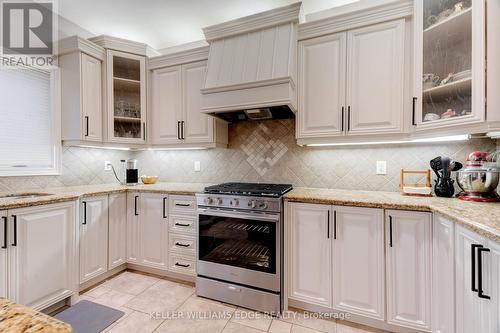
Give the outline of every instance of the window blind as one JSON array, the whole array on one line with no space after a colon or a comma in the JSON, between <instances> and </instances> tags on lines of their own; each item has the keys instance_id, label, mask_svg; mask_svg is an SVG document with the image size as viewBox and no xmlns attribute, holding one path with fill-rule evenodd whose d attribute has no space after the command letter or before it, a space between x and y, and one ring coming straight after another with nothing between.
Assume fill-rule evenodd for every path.
<instances>
[{"instance_id":1,"label":"window blind","mask_svg":"<svg viewBox=\"0 0 500 333\"><path fill-rule=\"evenodd\" d=\"M1 68L0 74L0 170L48 169L54 167L54 158L55 150L54 143L53 114L51 98L51 80L50 73L35 69L7 69Z\"/></svg>"}]
</instances>

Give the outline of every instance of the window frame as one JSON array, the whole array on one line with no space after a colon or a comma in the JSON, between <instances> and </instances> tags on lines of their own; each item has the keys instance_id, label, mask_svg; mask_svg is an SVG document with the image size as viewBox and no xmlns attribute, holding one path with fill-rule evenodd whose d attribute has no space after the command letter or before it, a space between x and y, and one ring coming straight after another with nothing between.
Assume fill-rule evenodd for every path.
<instances>
[{"instance_id":1,"label":"window frame","mask_svg":"<svg viewBox=\"0 0 500 333\"><path fill-rule=\"evenodd\" d=\"M21 168L11 166L9 167L0 167L0 177L34 176L42 176L61 175L62 165L62 153L61 130L61 77L59 68L54 68L56 69L45 70L50 76L50 92L51 104L52 126L52 145L53 157L51 166L46 168L25 167Z\"/></svg>"}]
</instances>

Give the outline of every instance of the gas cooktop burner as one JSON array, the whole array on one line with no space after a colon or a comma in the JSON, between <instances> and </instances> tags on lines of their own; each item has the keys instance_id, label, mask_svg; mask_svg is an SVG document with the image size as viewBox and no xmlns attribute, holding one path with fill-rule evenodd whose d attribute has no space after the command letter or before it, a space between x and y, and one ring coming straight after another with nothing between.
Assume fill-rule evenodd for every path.
<instances>
[{"instance_id":1,"label":"gas cooktop burner","mask_svg":"<svg viewBox=\"0 0 500 333\"><path fill-rule=\"evenodd\" d=\"M206 187L204 193L221 194L237 194L241 195L264 196L279 197L286 193L292 189L292 184L274 184L252 183L239 183L234 182L230 183L225 183L217 185Z\"/></svg>"}]
</instances>

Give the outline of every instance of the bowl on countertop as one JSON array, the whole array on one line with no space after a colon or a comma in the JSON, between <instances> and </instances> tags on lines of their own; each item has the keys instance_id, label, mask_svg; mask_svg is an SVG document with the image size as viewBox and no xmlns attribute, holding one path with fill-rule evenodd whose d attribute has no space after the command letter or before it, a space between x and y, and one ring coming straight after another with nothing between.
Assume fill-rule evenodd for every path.
<instances>
[{"instance_id":1,"label":"bowl on countertop","mask_svg":"<svg viewBox=\"0 0 500 333\"><path fill-rule=\"evenodd\" d=\"M141 181L145 184L155 184L157 181L159 177L157 176L148 176L144 175L142 176L141 177Z\"/></svg>"}]
</instances>

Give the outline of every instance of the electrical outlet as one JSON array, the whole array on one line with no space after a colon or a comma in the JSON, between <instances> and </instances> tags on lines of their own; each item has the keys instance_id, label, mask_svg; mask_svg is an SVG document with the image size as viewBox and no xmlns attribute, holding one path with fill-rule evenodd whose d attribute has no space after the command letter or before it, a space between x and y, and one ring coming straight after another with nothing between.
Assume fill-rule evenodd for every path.
<instances>
[{"instance_id":1,"label":"electrical outlet","mask_svg":"<svg viewBox=\"0 0 500 333\"><path fill-rule=\"evenodd\" d=\"M105 161L104 164L104 171L111 171L112 169L112 163L109 161Z\"/></svg>"},{"instance_id":2,"label":"electrical outlet","mask_svg":"<svg viewBox=\"0 0 500 333\"><path fill-rule=\"evenodd\" d=\"M377 161L376 164L376 174L379 175L386 175L387 173L387 162L385 161Z\"/></svg>"},{"instance_id":3,"label":"electrical outlet","mask_svg":"<svg viewBox=\"0 0 500 333\"><path fill-rule=\"evenodd\" d=\"M196 172L200 172L201 170L201 165L200 161L195 161L194 164L194 171Z\"/></svg>"}]
</instances>

